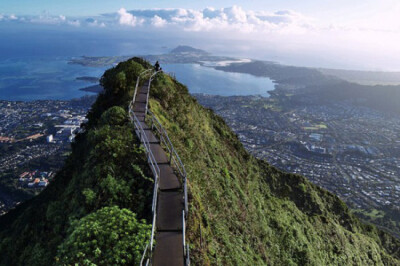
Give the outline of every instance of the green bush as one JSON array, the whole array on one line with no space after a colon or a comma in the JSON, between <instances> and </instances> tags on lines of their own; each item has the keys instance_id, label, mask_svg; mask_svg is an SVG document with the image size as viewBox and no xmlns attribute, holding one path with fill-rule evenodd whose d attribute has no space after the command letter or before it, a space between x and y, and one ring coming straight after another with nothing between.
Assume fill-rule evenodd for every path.
<instances>
[{"instance_id":1,"label":"green bush","mask_svg":"<svg viewBox=\"0 0 400 266\"><path fill-rule=\"evenodd\" d=\"M73 223L65 240L58 248L57 261L57 265L106 265L139 264L143 250L150 236L151 230L151 225L146 224L145 220L139 221L136 218L136 214L127 209L121 209L116 206L112 207L106 207L84 217L78 221Z\"/></svg>"},{"instance_id":2,"label":"green bush","mask_svg":"<svg viewBox=\"0 0 400 266\"><path fill-rule=\"evenodd\" d=\"M100 125L112 125L116 126L117 125L122 126L127 120L127 113L123 108L118 106L115 106L110 108L101 115L100 121Z\"/></svg>"}]
</instances>

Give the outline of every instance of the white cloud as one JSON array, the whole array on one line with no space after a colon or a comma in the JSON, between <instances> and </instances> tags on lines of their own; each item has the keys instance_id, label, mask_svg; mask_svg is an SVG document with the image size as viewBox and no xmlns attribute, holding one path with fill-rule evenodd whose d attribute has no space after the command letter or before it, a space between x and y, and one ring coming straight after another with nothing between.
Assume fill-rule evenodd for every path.
<instances>
[{"instance_id":1,"label":"white cloud","mask_svg":"<svg viewBox=\"0 0 400 266\"><path fill-rule=\"evenodd\" d=\"M43 12L40 16L34 17L23 17L19 18L19 21L24 22L28 22L36 24L58 25L60 25L80 26L80 21L76 19L71 20L67 18L67 17L63 15L55 16L52 15L47 12Z\"/></svg>"},{"instance_id":2,"label":"white cloud","mask_svg":"<svg viewBox=\"0 0 400 266\"><path fill-rule=\"evenodd\" d=\"M235 5L232 7L223 9L223 13L227 15L228 20L234 23L246 23L247 21L247 13L240 7Z\"/></svg>"},{"instance_id":3,"label":"white cloud","mask_svg":"<svg viewBox=\"0 0 400 266\"><path fill-rule=\"evenodd\" d=\"M251 34L255 34L277 32L284 34L301 34L313 27L312 20L299 13L292 11L282 11L274 12L246 10L239 6L216 9L212 7L198 10L179 8L149 9L142 9L127 11L124 7L113 14L104 15L93 18L70 19L63 15L54 16L45 11L39 16L28 16L19 18L14 15L0 17L0 20L27 22L42 24L81 26L100 27L122 25L134 28L140 26L146 29L150 28L170 28L171 30L189 32L229 32Z\"/></svg>"},{"instance_id":4,"label":"white cloud","mask_svg":"<svg viewBox=\"0 0 400 266\"><path fill-rule=\"evenodd\" d=\"M128 11L122 7L118 12L119 25L128 25L134 27L138 25L150 25L156 27L169 26L186 31L198 32L203 31L209 32L214 31L234 31L244 33L249 33L278 31L296 33L301 33L303 28L310 28L310 24L313 20L293 11L280 11L276 12L256 11L246 11L241 7L236 5L228 8L215 9L211 7L200 10L177 8L153 9L145 9Z\"/></svg>"},{"instance_id":5,"label":"white cloud","mask_svg":"<svg viewBox=\"0 0 400 266\"><path fill-rule=\"evenodd\" d=\"M70 20L66 22L68 23L67 24L72 26L79 27L81 24L79 20Z\"/></svg>"},{"instance_id":6,"label":"white cloud","mask_svg":"<svg viewBox=\"0 0 400 266\"><path fill-rule=\"evenodd\" d=\"M139 22L137 18L131 14L127 12L125 8L121 8L118 12L119 18L119 23L122 25L126 25L134 27L139 24Z\"/></svg>"},{"instance_id":7,"label":"white cloud","mask_svg":"<svg viewBox=\"0 0 400 266\"><path fill-rule=\"evenodd\" d=\"M103 28L106 27L106 24L103 22L96 20L98 19L91 18L87 18L85 21L88 26L93 27L99 27Z\"/></svg>"},{"instance_id":8,"label":"white cloud","mask_svg":"<svg viewBox=\"0 0 400 266\"><path fill-rule=\"evenodd\" d=\"M288 58L314 58L316 63L320 63L322 59L330 57L330 61L348 62L348 66L356 62L374 62L370 65L377 64L379 58L389 58L395 54L400 54L400 21L398 17L400 9L400 4L395 7L391 6L393 10L377 13L372 20L370 16L365 16L349 22L337 19L332 22L322 17L318 20L314 18L292 10L269 11L265 10L247 10L239 6L234 6L226 8L185 9L181 8L145 9L128 11L124 9L119 10L117 24L135 26L139 25L151 35L152 30L161 27L167 29L169 36L199 40L200 39L225 42L224 50L227 42L232 43L236 41L244 43L245 48L254 51L265 50L274 55L283 54ZM381 60L387 64L387 60Z\"/></svg>"},{"instance_id":9,"label":"white cloud","mask_svg":"<svg viewBox=\"0 0 400 266\"><path fill-rule=\"evenodd\" d=\"M167 24L167 21L163 19L157 15L155 15L151 20L151 24L155 26L156 27L162 27Z\"/></svg>"}]
</instances>

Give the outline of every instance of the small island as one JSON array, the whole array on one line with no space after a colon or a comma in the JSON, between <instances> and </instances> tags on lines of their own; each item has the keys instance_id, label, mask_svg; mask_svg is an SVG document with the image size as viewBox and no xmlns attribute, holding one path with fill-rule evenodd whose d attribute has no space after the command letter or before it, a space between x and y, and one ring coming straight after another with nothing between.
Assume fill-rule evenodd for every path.
<instances>
[{"instance_id":1,"label":"small island","mask_svg":"<svg viewBox=\"0 0 400 266\"><path fill-rule=\"evenodd\" d=\"M76 80L80 81L84 81L90 83L97 83L99 82L99 78L95 77L87 76L83 76L81 77L77 77Z\"/></svg>"},{"instance_id":2,"label":"small island","mask_svg":"<svg viewBox=\"0 0 400 266\"><path fill-rule=\"evenodd\" d=\"M98 85L94 85L79 89L82 91L90 92L95 93L99 93L103 91L104 89L99 83Z\"/></svg>"}]
</instances>

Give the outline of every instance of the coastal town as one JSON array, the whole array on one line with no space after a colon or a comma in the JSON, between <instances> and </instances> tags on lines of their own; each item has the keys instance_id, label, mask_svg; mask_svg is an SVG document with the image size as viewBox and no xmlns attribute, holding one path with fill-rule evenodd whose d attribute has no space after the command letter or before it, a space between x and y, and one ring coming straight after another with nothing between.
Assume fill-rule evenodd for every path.
<instances>
[{"instance_id":1,"label":"coastal town","mask_svg":"<svg viewBox=\"0 0 400 266\"><path fill-rule=\"evenodd\" d=\"M398 213L400 204L400 120L398 116L343 102L325 105L312 105L282 110L282 106L271 103L276 100L255 96L240 96L224 97L199 94L195 96L201 104L214 110L221 115L238 135L245 148L256 156L285 171L303 175L316 184L332 192L342 198L355 210L366 216L370 215L378 210L388 209ZM400 221L395 221L394 227L400 226Z\"/></svg>"},{"instance_id":2,"label":"coastal town","mask_svg":"<svg viewBox=\"0 0 400 266\"><path fill-rule=\"evenodd\" d=\"M70 152L70 144L74 139L75 135L81 131L80 125L86 121L87 112L94 100L95 96L66 101L55 101L45 100L25 102L9 101L0 101L0 182L3 188L0 192L0 215L19 203L18 196L14 196L16 191L24 193L30 197L36 195L51 183L57 170L62 167L65 157Z\"/></svg>"}]
</instances>

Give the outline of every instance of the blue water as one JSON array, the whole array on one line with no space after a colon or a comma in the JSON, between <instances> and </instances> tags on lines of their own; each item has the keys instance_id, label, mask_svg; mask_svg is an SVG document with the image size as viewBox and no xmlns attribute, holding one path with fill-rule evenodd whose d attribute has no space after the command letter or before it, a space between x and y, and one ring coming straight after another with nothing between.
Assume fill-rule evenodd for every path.
<instances>
[{"instance_id":1,"label":"blue water","mask_svg":"<svg viewBox=\"0 0 400 266\"><path fill-rule=\"evenodd\" d=\"M108 67L93 68L66 64L71 57L86 56L100 56L154 54L161 54L167 52L178 45L178 40L174 40L159 42L147 38L145 33L137 35L132 33L128 30L119 32L108 30L59 28L55 29L49 26L35 26L0 24L0 99L7 100L67 99L79 97L90 93L81 91L78 89L92 85L84 81L77 81L76 77L87 76L100 77ZM175 73L179 81L187 85L190 92L223 95L251 95L256 94L268 97L268 91L273 90L274 86L273 82L267 78L259 78L246 74L228 73L195 64L171 64L162 66L166 71Z\"/></svg>"},{"instance_id":2,"label":"blue water","mask_svg":"<svg viewBox=\"0 0 400 266\"><path fill-rule=\"evenodd\" d=\"M0 100L20 100L24 101L44 99L50 100L66 100L92 94L78 89L92 85L84 81L75 80L78 77L85 76L100 77L108 67L87 67L68 64L69 57L30 57L24 58L0 59ZM237 95L259 95L267 97L269 91L274 89L274 84L270 79L266 78L255 77L247 74L222 72L209 67L201 66L197 64L169 64L163 65L163 69L167 72L173 72L179 81L188 86L190 93L201 93L226 96Z\"/></svg>"},{"instance_id":3,"label":"blue water","mask_svg":"<svg viewBox=\"0 0 400 266\"><path fill-rule=\"evenodd\" d=\"M223 72L210 67L203 66L196 64L167 64L162 66L164 71L175 73L177 80L186 85L191 93L202 93L206 94L226 96L241 95L260 95L265 97L269 96L268 91L274 90L274 84L272 80L268 78L256 77L249 74L235 73Z\"/></svg>"},{"instance_id":4,"label":"blue water","mask_svg":"<svg viewBox=\"0 0 400 266\"><path fill-rule=\"evenodd\" d=\"M93 84L75 80L79 76L87 76L100 77L107 67L95 68L66 64L71 57L88 56L106 56L144 54L160 54L166 52L168 43L151 42L127 31L118 32L110 30L72 28L68 27L59 27L48 25L28 25L24 23L18 24L0 23L0 99L7 100L65 99L80 97L89 93L78 90Z\"/></svg>"},{"instance_id":5,"label":"blue water","mask_svg":"<svg viewBox=\"0 0 400 266\"><path fill-rule=\"evenodd\" d=\"M25 101L42 99L53 100L57 99L64 100L80 97L90 93L78 89L93 85L84 81L79 81L75 78L83 76L101 77L106 68L97 68L85 67L78 65L69 65L67 57L29 57L27 58L18 58L0 59L0 99L5 100L21 100Z\"/></svg>"}]
</instances>

